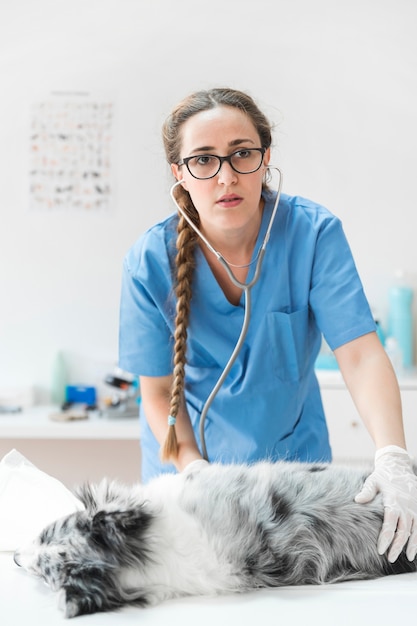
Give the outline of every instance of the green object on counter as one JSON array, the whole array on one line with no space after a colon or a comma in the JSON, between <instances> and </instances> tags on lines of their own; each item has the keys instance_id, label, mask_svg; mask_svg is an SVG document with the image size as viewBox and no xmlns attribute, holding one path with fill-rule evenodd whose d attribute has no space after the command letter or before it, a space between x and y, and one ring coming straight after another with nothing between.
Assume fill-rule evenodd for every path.
<instances>
[{"instance_id":1,"label":"green object on counter","mask_svg":"<svg viewBox=\"0 0 417 626\"><path fill-rule=\"evenodd\" d=\"M51 397L52 403L60 406L66 401L66 388L68 375L67 374L67 368L64 356L61 350L56 355L53 365L52 371L51 390Z\"/></svg>"}]
</instances>

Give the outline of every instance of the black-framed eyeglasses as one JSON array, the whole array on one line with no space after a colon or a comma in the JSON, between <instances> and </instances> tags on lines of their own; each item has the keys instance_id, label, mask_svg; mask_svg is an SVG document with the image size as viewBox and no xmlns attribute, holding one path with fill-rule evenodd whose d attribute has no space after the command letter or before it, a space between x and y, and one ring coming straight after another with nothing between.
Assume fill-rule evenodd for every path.
<instances>
[{"instance_id":1,"label":"black-framed eyeglasses","mask_svg":"<svg viewBox=\"0 0 417 626\"><path fill-rule=\"evenodd\" d=\"M241 149L227 156L220 156L208 154L197 155L185 158L178 162L178 166L186 165L187 169L194 178L201 180L210 179L217 175L225 161L228 162L232 169L239 174L249 174L257 171L261 167L266 148L249 148L247 149Z\"/></svg>"}]
</instances>

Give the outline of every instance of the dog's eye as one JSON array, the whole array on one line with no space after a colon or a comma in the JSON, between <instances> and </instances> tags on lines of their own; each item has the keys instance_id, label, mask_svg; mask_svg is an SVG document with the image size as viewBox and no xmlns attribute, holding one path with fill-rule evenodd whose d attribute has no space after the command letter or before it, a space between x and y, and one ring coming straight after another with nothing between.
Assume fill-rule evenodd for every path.
<instances>
[{"instance_id":1,"label":"dog's eye","mask_svg":"<svg viewBox=\"0 0 417 626\"><path fill-rule=\"evenodd\" d=\"M65 559L67 556L67 552L65 551L59 551L58 554L59 557L63 559Z\"/></svg>"}]
</instances>

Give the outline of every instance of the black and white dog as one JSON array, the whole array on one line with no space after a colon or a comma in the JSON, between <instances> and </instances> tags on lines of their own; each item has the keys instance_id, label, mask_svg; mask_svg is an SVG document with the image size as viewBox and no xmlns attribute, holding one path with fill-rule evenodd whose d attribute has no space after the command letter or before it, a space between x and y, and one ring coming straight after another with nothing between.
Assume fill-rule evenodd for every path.
<instances>
[{"instance_id":1,"label":"black and white dog","mask_svg":"<svg viewBox=\"0 0 417 626\"><path fill-rule=\"evenodd\" d=\"M287 585L332 583L346 580L378 578L385 575L417 571L417 559L410 563L403 552L393 565L377 552L376 545L383 518L383 507L379 496L369 504L355 504L354 499L366 477L362 471L334 466L287 463L262 463L251 466L229 466L213 465L186 473L160 477L145 486L127 487L105 482L95 486L85 486L77 493L86 508L53 523L26 549L15 552L15 561L32 573L42 577L53 590L61 590L66 617L115 609L127 603L145 606L171 598L188 595L211 595Z\"/></svg>"}]
</instances>

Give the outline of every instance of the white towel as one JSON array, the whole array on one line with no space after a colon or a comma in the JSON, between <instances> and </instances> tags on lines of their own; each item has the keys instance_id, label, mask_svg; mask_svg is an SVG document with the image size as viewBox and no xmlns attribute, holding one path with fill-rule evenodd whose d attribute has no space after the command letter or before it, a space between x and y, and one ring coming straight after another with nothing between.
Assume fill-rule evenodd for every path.
<instances>
[{"instance_id":1,"label":"white towel","mask_svg":"<svg viewBox=\"0 0 417 626\"><path fill-rule=\"evenodd\" d=\"M16 450L11 450L0 462L0 551L12 551L34 539L43 528L55 520L83 508L81 502L59 481L40 470Z\"/></svg>"}]
</instances>

